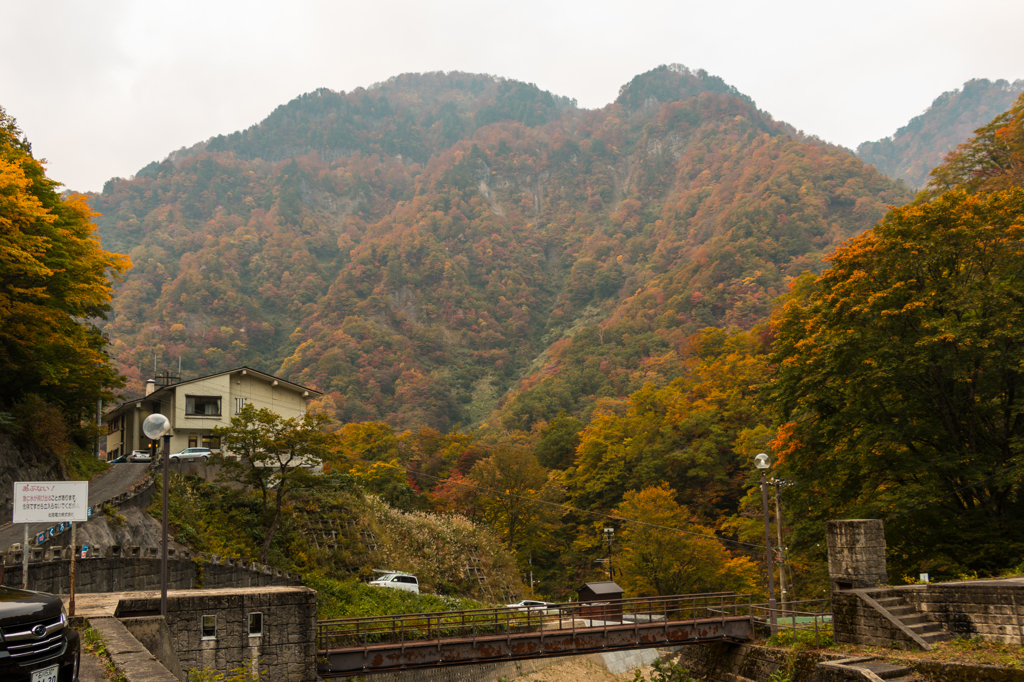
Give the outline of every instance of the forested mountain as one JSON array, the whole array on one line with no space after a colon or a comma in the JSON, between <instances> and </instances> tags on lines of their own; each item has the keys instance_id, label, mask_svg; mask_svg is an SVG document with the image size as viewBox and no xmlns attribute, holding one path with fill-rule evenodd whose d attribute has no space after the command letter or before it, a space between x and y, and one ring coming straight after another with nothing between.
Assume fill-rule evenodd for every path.
<instances>
[{"instance_id":1,"label":"forested mountain","mask_svg":"<svg viewBox=\"0 0 1024 682\"><path fill-rule=\"evenodd\" d=\"M863 160L876 166L879 170L893 178L903 180L910 188L919 189L927 184L930 172L942 163L947 154L969 139L977 128L988 123L997 115L1007 110L1024 87L1024 79L1011 83L1005 80L972 79L964 84L962 90L948 91L937 97L924 113L914 118L892 136L873 142L865 142L858 146L857 153Z\"/></svg>"},{"instance_id":2,"label":"forested mountain","mask_svg":"<svg viewBox=\"0 0 1024 682\"><path fill-rule=\"evenodd\" d=\"M526 430L564 411L586 421L596 400L624 397L648 382L664 384L681 375L693 355L689 339L704 326L748 328L766 316L775 297L803 270L820 270L822 256L879 220L888 205L908 202L910 193L844 150L798 134L716 77L679 66L662 67L632 79L609 106L591 112L529 84L469 73L407 74L350 94L321 90L301 96L249 129L200 143L144 168L132 179L113 179L91 200L106 248L130 254L134 265L118 288L106 330L117 362L136 393L153 370L181 366L186 377L248 364L324 390L323 408L342 421L385 420L398 429L487 422Z\"/></svg>"}]
</instances>

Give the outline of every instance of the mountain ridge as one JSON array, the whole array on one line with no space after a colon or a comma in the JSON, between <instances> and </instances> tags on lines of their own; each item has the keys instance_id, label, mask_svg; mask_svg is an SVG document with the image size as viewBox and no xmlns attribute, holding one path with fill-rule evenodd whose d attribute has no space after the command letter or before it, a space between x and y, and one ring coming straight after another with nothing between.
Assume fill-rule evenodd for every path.
<instances>
[{"instance_id":1,"label":"mountain ridge","mask_svg":"<svg viewBox=\"0 0 1024 682\"><path fill-rule=\"evenodd\" d=\"M495 407L508 427L528 428L566 408L585 417L600 396L627 394L633 376L652 355L685 354L684 339L705 325L749 327L765 316L790 277L820 266L820 258L844 239L867 229L890 205L910 200L907 193L841 148L798 134L713 75L664 65L630 80L611 104L589 111L528 84L470 74L404 74L378 87L342 95L316 91L294 99L253 127L201 143L90 196L105 244L130 253L137 266L120 286L107 327L116 357L137 392L148 368L180 357L186 372L202 373L234 364L258 365L326 392L321 406L342 420L385 419L399 428L482 422ZM581 331L621 329L626 319L646 341L635 348L617 332L604 360L575 380L571 393L527 408L511 388L546 383L525 373L541 359L541 374L557 378L570 363L560 355ZM275 149L307 152L270 161L258 155ZM683 372L680 363L668 363L665 379ZM358 148L344 155L335 138Z\"/></svg>"}]
</instances>

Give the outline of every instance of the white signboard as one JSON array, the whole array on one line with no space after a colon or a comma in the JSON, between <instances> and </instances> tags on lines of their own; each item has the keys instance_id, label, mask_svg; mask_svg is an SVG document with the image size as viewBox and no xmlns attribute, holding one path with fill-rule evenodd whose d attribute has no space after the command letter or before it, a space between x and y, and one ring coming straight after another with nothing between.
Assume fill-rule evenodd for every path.
<instances>
[{"instance_id":1,"label":"white signboard","mask_svg":"<svg viewBox=\"0 0 1024 682\"><path fill-rule=\"evenodd\" d=\"M13 515L13 523L55 523L77 521L86 521L88 509L88 482L63 482L48 481L44 482L14 482Z\"/></svg>"}]
</instances>

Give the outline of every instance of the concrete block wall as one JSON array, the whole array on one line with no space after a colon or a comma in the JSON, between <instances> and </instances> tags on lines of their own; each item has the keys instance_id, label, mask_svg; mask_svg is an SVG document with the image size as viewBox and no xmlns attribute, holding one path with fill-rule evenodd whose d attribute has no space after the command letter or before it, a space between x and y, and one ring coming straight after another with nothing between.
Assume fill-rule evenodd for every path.
<instances>
[{"instance_id":1,"label":"concrete block wall","mask_svg":"<svg viewBox=\"0 0 1024 682\"><path fill-rule=\"evenodd\" d=\"M167 621L172 643L183 671L209 669L222 673L238 668L248 668L254 664L267 671L266 679L284 682L316 682L316 592L304 587L277 588L260 591L229 592L217 590L199 590L194 595L169 597ZM129 599L121 599L117 616L151 612L159 609L159 599ZM251 613L263 613L263 631L260 637L250 637L248 630L248 620ZM216 637L205 640L202 635L202 618L207 615L216 616Z\"/></svg>"},{"instance_id":2,"label":"concrete block wall","mask_svg":"<svg viewBox=\"0 0 1024 682\"><path fill-rule=\"evenodd\" d=\"M897 588L899 594L934 621L940 623L947 632L959 637L973 637L1020 646L1024 645L1024 581L992 581L971 581L966 582L908 586Z\"/></svg>"}]
</instances>

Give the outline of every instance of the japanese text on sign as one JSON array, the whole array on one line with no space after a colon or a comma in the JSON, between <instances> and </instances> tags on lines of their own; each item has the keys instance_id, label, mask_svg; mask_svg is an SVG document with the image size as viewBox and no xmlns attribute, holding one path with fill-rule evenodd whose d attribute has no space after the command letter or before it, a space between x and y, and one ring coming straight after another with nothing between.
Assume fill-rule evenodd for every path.
<instances>
[{"instance_id":1,"label":"japanese text on sign","mask_svg":"<svg viewBox=\"0 0 1024 682\"><path fill-rule=\"evenodd\" d=\"M18 523L33 523L37 522L64 523L87 520L88 500L88 482L15 482L14 487L13 522Z\"/></svg>"}]
</instances>

